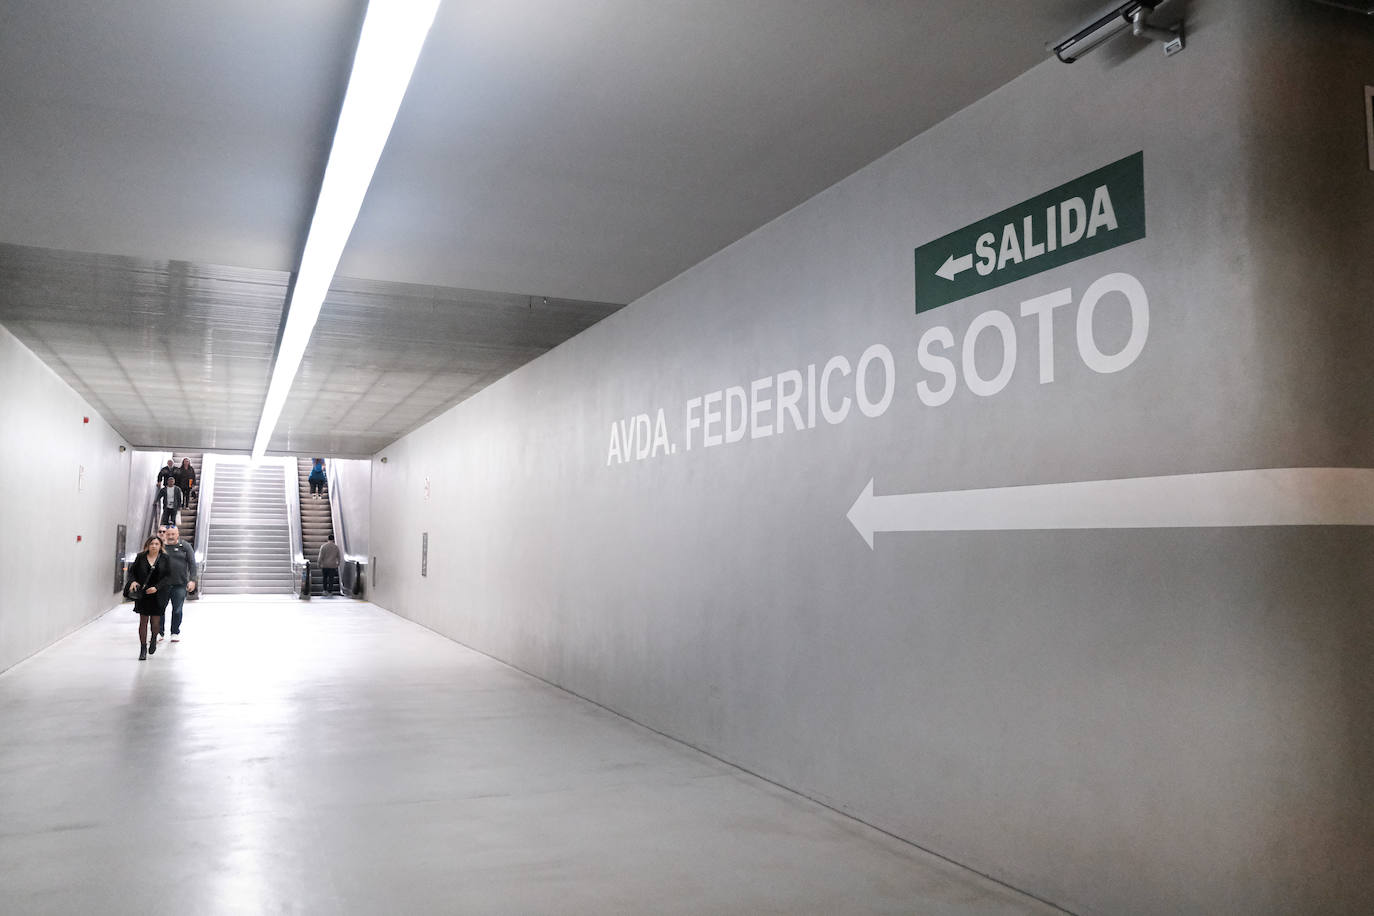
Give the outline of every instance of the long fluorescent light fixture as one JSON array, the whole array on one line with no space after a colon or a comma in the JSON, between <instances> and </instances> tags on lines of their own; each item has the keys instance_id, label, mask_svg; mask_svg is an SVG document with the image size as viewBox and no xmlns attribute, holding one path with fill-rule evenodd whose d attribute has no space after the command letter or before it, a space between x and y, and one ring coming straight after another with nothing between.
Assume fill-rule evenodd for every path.
<instances>
[{"instance_id":1,"label":"long fluorescent light fixture","mask_svg":"<svg viewBox=\"0 0 1374 916\"><path fill-rule=\"evenodd\" d=\"M370 0L324 176L288 310L286 322L252 450L254 460L262 457L277 423L342 254L409 83L420 52L435 16L440 0Z\"/></svg>"}]
</instances>

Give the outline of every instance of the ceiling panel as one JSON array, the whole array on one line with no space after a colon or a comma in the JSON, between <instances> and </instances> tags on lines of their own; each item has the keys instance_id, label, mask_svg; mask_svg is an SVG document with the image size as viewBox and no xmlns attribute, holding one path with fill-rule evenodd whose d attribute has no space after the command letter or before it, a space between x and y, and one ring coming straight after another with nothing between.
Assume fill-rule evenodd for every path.
<instances>
[{"instance_id":1,"label":"ceiling panel","mask_svg":"<svg viewBox=\"0 0 1374 916\"><path fill-rule=\"evenodd\" d=\"M225 450L250 450L261 412L289 278L289 274L56 251L0 244L0 322L58 373L135 446ZM366 456L621 307L614 304L338 279L331 289L270 447L276 453Z\"/></svg>"},{"instance_id":2,"label":"ceiling panel","mask_svg":"<svg viewBox=\"0 0 1374 916\"><path fill-rule=\"evenodd\" d=\"M338 278L332 286L269 449L274 452L369 455L622 307L618 304Z\"/></svg>"},{"instance_id":3,"label":"ceiling panel","mask_svg":"<svg viewBox=\"0 0 1374 916\"><path fill-rule=\"evenodd\" d=\"M135 446L249 449L261 408L289 277L284 273L57 251L0 244L0 321L63 378Z\"/></svg>"},{"instance_id":4,"label":"ceiling panel","mask_svg":"<svg viewBox=\"0 0 1374 916\"><path fill-rule=\"evenodd\" d=\"M364 0L44 0L0 3L0 227L0 242L139 257L284 270L295 269L332 136L365 4Z\"/></svg>"}]
</instances>

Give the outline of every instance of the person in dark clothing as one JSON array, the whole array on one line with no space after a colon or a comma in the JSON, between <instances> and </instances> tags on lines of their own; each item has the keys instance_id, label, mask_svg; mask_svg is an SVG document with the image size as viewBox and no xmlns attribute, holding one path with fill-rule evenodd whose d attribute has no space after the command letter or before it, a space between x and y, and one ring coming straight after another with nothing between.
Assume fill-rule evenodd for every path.
<instances>
[{"instance_id":1,"label":"person in dark clothing","mask_svg":"<svg viewBox=\"0 0 1374 916\"><path fill-rule=\"evenodd\" d=\"M175 471L176 484L182 493L182 505L187 507L190 503L191 492L195 485L195 472L188 458L182 458L182 464Z\"/></svg>"},{"instance_id":2,"label":"person in dark clothing","mask_svg":"<svg viewBox=\"0 0 1374 916\"><path fill-rule=\"evenodd\" d=\"M326 482L326 473L323 460L319 458L314 458L311 471L308 478L312 498L325 498L323 493Z\"/></svg>"},{"instance_id":3,"label":"person in dark clothing","mask_svg":"<svg viewBox=\"0 0 1374 916\"><path fill-rule=\"evenodd\" d=\"M161 520L160 525L175 525L177 521L177 512L183 505L180 490L177 486L174 479L167 479L160 493L159 498L162 508Z\"/></svg>"},{"instance_id":4,"label":"person in dark clothing","mask_svg":"<svg viewBox=\"0 0 1374 916\"><path fill-rule=\"evenodd\" d=\"M338 572L341 556L333 535L331 534L326 542L320 546L317 561L322 573L324 595L331 596L338 587Z\"/></svg>"},{"instance_id":5,"label":"person in dark clothing","mask_svg":"<svg viewBox=\"0 0 1374 916\"><path fill-rule=\"evenodd\" d=\"M156 536L150 536L144 543L142 552L138 554L130 569L124 595L135 600L133 609L139 616L140 661L155 653L161 620L168 598L167 591L162 587L169 573L169 561L162 553L162 541Z\"/></svg>"},{"instance_id":6,"label":"person in dark clothing","mask_svg":"<svg viewBox=\"0 0 1374 916\"><path fill-rule=\"evenodd\" d=\"M174 460L169 458L166 465L159 469L157 480L158 487L162 488L167 480L171 480L175 482L177 471L174 465Z\"/></svg>"},{"instance_id":7,"label":"person in dark clothing","mask_svg":"<svg viewBox=\"0 0 1374 916\"><path fill-rule=\"evenodd\" d=\"M180 541L178 528L173 525L165 528L163 554L169 563L169 572L166 582L171 609L170 630L172 642L178 642L183 618L183 607L188 592L194 593L197 586L197 566L194 551L191 545ZM159 637L163 633L159 627Z\"/></svg>"}]
</instances>

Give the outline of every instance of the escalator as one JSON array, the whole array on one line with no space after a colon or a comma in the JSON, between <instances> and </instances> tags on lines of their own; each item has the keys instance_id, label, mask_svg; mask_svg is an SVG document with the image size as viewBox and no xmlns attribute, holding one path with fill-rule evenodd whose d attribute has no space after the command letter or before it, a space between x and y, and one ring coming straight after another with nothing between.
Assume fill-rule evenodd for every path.
<instances>
[{"instance_id":1,"label":"escalator","mask_svg":"<svg viewBox=\"0 0 1374 916\"><path fill-rule=\"evenodd\" d=\"M180 539L188 544L194 544L199 502L198 495L192 495L187 505L180 510L178 526ZM180 467L183 459L189 459L194 472L194 478L198 485L201 478L202 456L198 454L174 452L172 456L175 467Z\"/></svg>"},{"instance_id":2,"label":"escalator","mask_svg":"<svg viewBox=\"0 0 1374 916\"><path fill-rule=\"evenodd\" d=\"M334 532L331 507L327 481L321 498L312 498L308 479L312 465L312 458L297 458L301 529L303 545L303 555L310 564L310 583L312 596L323 595L323 575L318 565L317 560L320 548Z\"/></svg>"}]
</instances>

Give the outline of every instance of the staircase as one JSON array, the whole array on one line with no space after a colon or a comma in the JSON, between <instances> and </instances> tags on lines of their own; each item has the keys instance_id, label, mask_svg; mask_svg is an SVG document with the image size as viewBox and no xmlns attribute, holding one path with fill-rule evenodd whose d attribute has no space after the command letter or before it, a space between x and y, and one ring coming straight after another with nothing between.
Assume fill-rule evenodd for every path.
<instances>
[{"instance_id":1,"label":"staircase","mask_svg":"<svg viewBox=\"0 0 1374 916\"><path fill-rule=\"evenodd\" d=\"M221 462L216 467L204 567L201 573L200 589L210 594L289 594L295 590L287 508L284 495L285 473L280 465L253 465Z\"/></svg>"},{"instance_id":2,"label":"staircase","mask_svg":"<svg viewBox=\"0 0 1374 916\"><path fill-rule=\"evenodd\" d=\"M304 544L303 553L311 565L310 573L311 595L323 595L323 574L317 564L319 549L329 536L334 534L328 487L326 482L322 499L311 498L308 479L313 463L311 458L297 458L298 482L300 498L302 539Z\"/></svg>"},{"instance_id":3,"label":"staircase","mask_svg":"<svg viewBox=\"0 0 1374 916\"><path fill-rule=\"evenodd\" d=\"M180 510L178 527L180 540L188 544L194 544L194 541L199 504L198 496L192 496L188 504ZM176 467L180 468L183 458L189 458L195 475L195 480L198 488L201 477L201 455L197 454L174 452L172 456Z\"/></svg>"}]
</instances>

